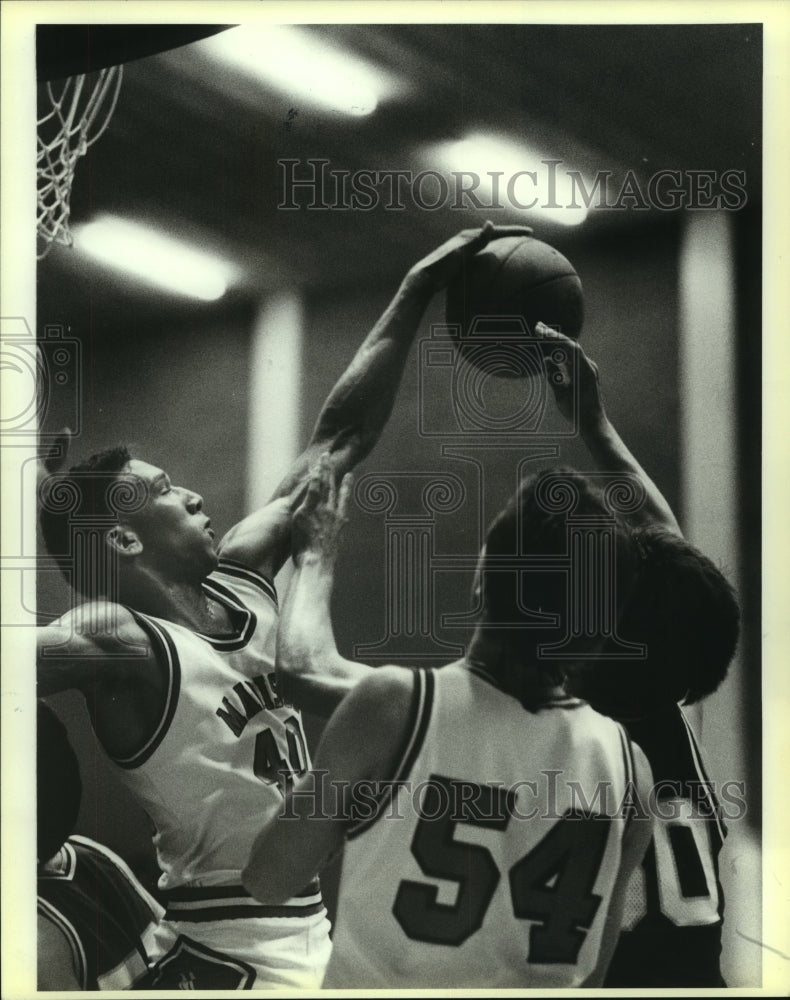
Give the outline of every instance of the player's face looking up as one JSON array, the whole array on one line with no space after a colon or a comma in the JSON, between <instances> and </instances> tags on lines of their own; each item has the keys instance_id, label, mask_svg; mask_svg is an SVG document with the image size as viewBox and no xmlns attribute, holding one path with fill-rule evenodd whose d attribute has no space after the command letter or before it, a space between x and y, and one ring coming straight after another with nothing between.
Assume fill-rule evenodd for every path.
<instances>
[{"instance_id":1,"label":"player's face looking up","mask_svg":"<svg viewBox=\"0 0 790 1000\"><path fill-rule=\"evenodd\" d=\"M142 509L128 517L128 526L134 534L140 547L139 558L141 563L176 577L196 575L201 578L211 572L217 562L210 519L203 511L203 498L197 493L172 483L166 472L142 460L132 459L124 471L138 478L144 485L148 498Z\"/></svg>"}]
</instances>

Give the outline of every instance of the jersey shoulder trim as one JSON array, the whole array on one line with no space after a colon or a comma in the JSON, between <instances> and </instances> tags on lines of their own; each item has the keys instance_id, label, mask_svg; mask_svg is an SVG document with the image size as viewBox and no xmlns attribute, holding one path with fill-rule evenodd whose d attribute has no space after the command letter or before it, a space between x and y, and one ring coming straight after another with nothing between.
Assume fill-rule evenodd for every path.
<instances>
[{"instance_id":1,"label":"jersey shoulder trim","mask_svg":"<svg viewBox=\"0 0 790 1000\"><path fill-rule=\"evenodd\" d=\"M273 580L250 567L238 561L222 557L212 575L221 574L241 580L253 585L259 589L277 605L278 601L277 593Z\"/></svg>"},{"instance_id":2,"label":"jersey shoulder trim","mask_svg":"<svg viewBox=\"0 0 790 1000\"><path fill-rule=\"evenodd\" d=\"M115 764L126 769L132 769L138 767L147 761L161 743L169 728L176 710L180 690L181 670L177 649L167 629L158 621L140 612L132 610L132 615L150 639L153 651L166 673L167 690L160 720L153 733L144 745L133 754L123 758L111 756Z\"/></svg>"},{"instance_id":3,"label":"jersey shoulder trim","mask_svg":"<svg viewBox=\"0 0 790 1000\"><path fill-rule=\"evenodd\" d=\"M72 881L76 872L77 862L76 855L73 847L66 841L55 855L40 868L37 876L39 880Z\"/></svg>"},{"instance_id":4,"label":"jersey shoulder trim","mask_svg":"<svg viewBox=\"0 0 790 1000\"><path fill-rule=\"evenodd\" d=\"M199 632L194 633L220 652L232 652L244 648L248 643L254 634L257 626L257 616L233 590L210 577L203 584L204 590L226 607L229 612L234 618L234 633L222 636L214 636Z\"/></svg>"},{"instance_id":5,"label":"jersey shoulder trim","mask_svg":"<svg viewBox=\"0 0 790 1000\"><path fill-rule=\"evenodd\" d=\"M389 780L380 782L372 813L363 818L351 823L346 833L346 838L350 841L370 828L382 814L386 806L397 792L399 785L407 778L422 747L431 717L435 698L435 689L436 681L434 671L429 669L412 669L413 689L402 744L396 759L393 775Z\"/></svg>"},{"instance_id":6,"label":"jersey shoulder trim","mask_svg":"<svg viewBox=\"0 0 790 1000\"><path fill-rule=\"evenodd\" d=\"M518 697L505 689L500 681L480 662L467 659L465 669L471 674L489 685L499 692L517 701L525 707ZM554 708L569 709L575 709L585 707L587 703L573 695L548 695L530 710L535 711Z\"/></svg>"},{"instance_id":7,"label":"jersey shoulder trim","mask_svg":"<svg viewBox=\"0 0 790 1000\"><path fill-rule=\"evenodd\" d=\"M701 784L705 791L711 818L715 821L716 828L722 845L727 833L727 829L721 814L722 810L714 791L703 762L702 754L691 725L680 707L678 711L683 722L688 739L690 751L693 763Z\"/></svg>"},{"instance_id":8,"label":"jersey shoulder trim","mask_svg":"<svg viewBox=\"0 0 790 1000\"><path fill-rule=\"evenodd\" d=\"M632 742L624 727L619 723L614 723L619 736L624 770L624 787L626 796L634 796L638 798L640 791L636 783L636 772ZM625 817L625 829L629 827L638 808L643 808L643 804L635 804L636 808L629 809Z\"/></svg>"}]
</instances>

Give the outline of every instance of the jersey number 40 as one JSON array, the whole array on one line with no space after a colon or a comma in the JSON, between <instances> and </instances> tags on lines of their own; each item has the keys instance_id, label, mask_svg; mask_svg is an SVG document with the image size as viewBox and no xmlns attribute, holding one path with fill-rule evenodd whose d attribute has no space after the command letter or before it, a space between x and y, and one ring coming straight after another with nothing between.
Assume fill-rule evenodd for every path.
<instances>
[{"instance_id":1,"label":"jersey number 40","mask_svg":"<svg viewBox=\"0 0 790 1000\"><path fill-rule=\"evenodd\" d=\"M309 758L305 739L300 720L295 716L290 716L283 722L284 744L282 738L278 739L272 729L267 727L256 735L253 768L254 774L262 781L272 784L278 784L284 796L293 782L294 777L304 774L309 766Z\"/></svg>"}]
</instances>

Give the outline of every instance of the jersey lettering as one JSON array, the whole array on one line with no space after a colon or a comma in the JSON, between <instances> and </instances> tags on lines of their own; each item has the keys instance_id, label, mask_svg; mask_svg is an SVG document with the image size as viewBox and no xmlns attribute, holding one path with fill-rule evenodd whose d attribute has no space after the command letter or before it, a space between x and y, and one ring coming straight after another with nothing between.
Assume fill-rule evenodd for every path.
<instances>
[{"instance_id":1,"label":"jersey lettering","mask_svg":"<svg viewBox=\"0 0 790 1000\"><path fill-rule=\"evenodd\" d=\"M270 711L283 706L284 702L277 692L274 682L274 673L268 677L258 676L249 681L241 681L232 686L238 702L235 706L228 696L223 697L222 704L216 711L216 715L221 718L237 737L241 735L249 721L265 709Z\"/></svg>"},{"instance_id":2,"label":"jersey lettering","mask_svg":"<svg viewBox=\"0 0 790 1000\"><path fill-rule=\"evenodd\" d=\"M601 897L592 892L605 852L609 831L609 817L584 815L568 812L552 828L536 847L510 869L510 886L514 912L518 918L536 921L530 929L527 962L543 964L554 963L575 964L582 946L599 908Z\"/></svg>"},{"instance_id":3,"label":"jersey lettering","mask_svg":"<svg viewBox=\"0 0 790 1000\"><path fill-rule=\"evenodd\" d=\"M223 990L250 989L255 979L255 969L246 962L214 950L199 942L180 935L172 949L151 971L145 981L136 984L137 989L178 990Z\"/></svg>"},{"instance_id":4,"label":"jersey lettering","mask_svg":"<svg viewBox=\"0 0 790 1000\"><path fill-rule=\"evenodd\" d=\"M393 915L409 938L438 945L459 946L480 929L502 876L490 851L484 846L454 839L457 823L506 831L513 808L504 789L464 782L464 788L474 787L474 809L441 809L457 799L454 780L432 774L420 810L420 816L411 844L412 853L425 876L458 883L455 904L438 903L438 887L411 880L400 881L393 907ZM611 826L610 817L568 812L552 826L544 838L509 870L509 889L515 918L532 921L526 962L575 964L600 905L601 897L592 892L604 857Z\"/></svg>"},{"instance_id":5,"label":"jersey lettering","mask_svg":"<svg viewBox=\"0 0 790 1000\"><path fill-rule=\"evenodd\" d=\"M713 853L711 849L708 823L697 818L687 800L682 800L676 817L669 821L657 821L654 830L655 861L658 878L658 893L661 912L677 926L692 926L716 923L719 919L719 897Z\"/></svg>"},{"instance_id":6,"label":"jersey lettering","mask_svg":"<svg viewBox=\"0 0 790 1000\"><path fill-rule=\"evenodd\" d=\"M420 810L421 818L416 827L410 850L426 876L451 880L459 883L455 905L437 903L438 888L406 879L400 883L392 912L407 935L413 939L438 944L458 946L479 929L500 879L500 874L489 850L484 847L454 840L455 828L458 822L495 829L505 830L510 817L502 808L493 809L495 794L505 798L504 791L487 786L475 786L477 804L482 807L477 813L470 808L461 812L449 810L449 803L455 798L452 780L431 774Z\"/></svg>"}]
</instances>

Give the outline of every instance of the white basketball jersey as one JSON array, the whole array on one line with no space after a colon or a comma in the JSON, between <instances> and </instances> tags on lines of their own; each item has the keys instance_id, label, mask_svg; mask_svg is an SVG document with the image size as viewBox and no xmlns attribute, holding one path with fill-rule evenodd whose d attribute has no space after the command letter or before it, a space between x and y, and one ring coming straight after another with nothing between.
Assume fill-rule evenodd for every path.
<instances>
[{"instance_id":1,"label":"white basketball jersey","mask_svg":"<svg viewBox=\"0 0 790 1000\"><path fill-rule=\"evenodd\" d=\"M414 691L407 735L391 791L369 796L347 836L332 956L323 985L327 988L555 988L580 986L597 964L607 912L621 862L622 844L631 811L621 808L634 795L632 746L622 727L575 699L565 697L531 713L479 668L456 664L441 669L414 671Z\"/></svg>"},{"instance_id":2,"label":"white basketball jersey","mask_svg":"<svg viewBox=\"0 0 790 1000\"><path fill-rule=\"evenodd\" d=\"M161 871L160 886L172 900L179 900L180 886L241 886L240 874L267 810L280 807L285 784L310 764L299 710L284 702L277 689L274 662L277 615L276 593L271 582L249 568L223 559L204 585L209 595L227 608L233 623L232 633L220 638L205 636L180 625L132 611L168 670L169 692L159 726L145 747L128 759L115 759L121 779L148 814L155 828L154 841ZM273 910L291 917L294 906L315 914L322 906L317 883L299 897ZM238 899L238 906L250 905L256 901ZM217 890L226 906L234 902Z\"/></svg>"}]
</instances>

